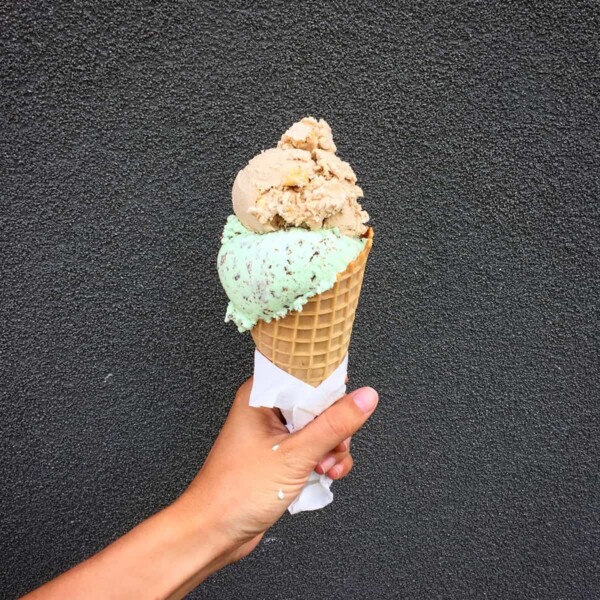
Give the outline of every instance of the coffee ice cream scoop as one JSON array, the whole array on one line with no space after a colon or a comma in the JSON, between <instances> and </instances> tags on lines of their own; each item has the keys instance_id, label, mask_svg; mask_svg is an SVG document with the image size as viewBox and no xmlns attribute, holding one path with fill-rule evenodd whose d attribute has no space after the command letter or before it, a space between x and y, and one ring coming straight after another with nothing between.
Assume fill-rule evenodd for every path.
<instances>
[{"instance_id":1,"label":"coffee ice cream scoop","mask_svg":"<svg viewBox=\"0 0 600 600\"><path fill-rule=\"evenodd\" d=\"M330 127L325 121L307 117L296 123L283 134L276 148L269 149L256 156L238 174L233 184L232 195L234 212L242 224L248 229L257 233L264 233L295 227L312 230L337 228L343 235L358 236L364 234L369 217L358 201L364 194L356 182L356 176L351 166L337 156Z\"/></svg>"}]
</instances>

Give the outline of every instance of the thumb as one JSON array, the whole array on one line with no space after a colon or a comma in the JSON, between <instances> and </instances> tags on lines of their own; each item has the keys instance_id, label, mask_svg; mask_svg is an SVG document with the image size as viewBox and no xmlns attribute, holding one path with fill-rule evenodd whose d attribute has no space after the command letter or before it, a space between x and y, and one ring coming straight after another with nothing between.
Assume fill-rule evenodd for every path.
<instances>
[{"instance_id":1,"label":"thumb","mask_svg":"<svg viewBox=\"0 0 600 600\"><path fill-rule=\"evenodd\" d=\"M347 438L354 434L366 421L374 411L378 402L378 394L373 388L363 387L343 397L301 430L293 434L295 445L310 461L316 463L327 453Z\"/></svg>"}]
</instances>

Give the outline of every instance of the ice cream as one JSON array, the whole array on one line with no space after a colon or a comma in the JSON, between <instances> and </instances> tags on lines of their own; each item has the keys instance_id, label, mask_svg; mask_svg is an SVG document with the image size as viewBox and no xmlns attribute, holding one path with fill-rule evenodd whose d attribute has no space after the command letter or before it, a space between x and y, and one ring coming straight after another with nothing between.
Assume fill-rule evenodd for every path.
<instances>
[{"instance_id":1,"label":"ice cream","mask_svg":"<svg viewBox=\"0 0 600 600\"><path fill-rule=\"evenodd\" d=\"M240 331L250 330L260 319L266 321L286 315L289 311L298 310L313 296L333 287L338 273L342 272L351 261L355 259L364 247L365 239L341 235L337 229L324 229L313 231L300 228L292 228L261 235L248 230L235 216L229 216L223 234L222 245L218 258L218 270L221 282L230 300L226 315L226 321L234 321Z\"/></svg>"},{"instance_id":2,"label":"ice cream","mask_svg":"<svg viewBox=\"0 0 600 600\"><path fill-rule=\"evenodd\" d=\"M234 321L240 331L250 330L260 321L267 323L300 309L313 297L333 288L339 275L359 256L365 247L368 215L357 201L364 193L356 184L356 176L350 165L337 157L330 127L326 122L309 117L301 120L286 131L276 147L265 151L254 158L238 173L233 186L232 197L235 216L230 216L224 228L218 260L219 277L229 299L225 321Z\"/></svg>"},{"instance_id":3,"label":"ice cream","mask_svg":"<svg viewBox=\"0 0 600 600\"><path fill-rule=\"evenodd\" d=\"M307 117L296 123L285 132L276 147L264 151L250 161L237 175L232 192L234 215L229 216L223 232L218 260L218 274L229 300L225 320L235 322L241 332L250 330L256 347L252 388L248 402L251 407L278 408L289 432L299 431L345 393L349 346L367 261L373 241L373 230L365 225L369 218L358 201L363 195L351 166L337 157L330 127L325 121ZM322 508L333 500L329 475L312 472L304 488L287 509L293 514ZM285 498L279 489L278 502Z\"/></svg>"},{"instance_id":4,"label":"ice cream","mask_svg":"<svg viewBox=\"0 0 600 600\"><path fill-rule=\"evenodd\" d=\"M238 174L233 185L232 195L234 211L239 220L249 229L257 233L264 233L292 227L301 227L313 230L338 228L342 234L358 236L364 234L369 217L357 200L364 195L361 189L356 183L356 176L351 166L337 156L330 127L325 121L307 117L295 124L283 134L276 148L269 149L256 156Z\"/></svg>"}]
</instances>

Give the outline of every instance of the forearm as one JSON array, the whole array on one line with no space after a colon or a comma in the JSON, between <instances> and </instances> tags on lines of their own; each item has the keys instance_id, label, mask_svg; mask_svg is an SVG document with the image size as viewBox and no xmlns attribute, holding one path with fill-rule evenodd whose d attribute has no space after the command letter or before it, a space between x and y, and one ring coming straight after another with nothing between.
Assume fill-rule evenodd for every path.
<instances>
[{"instance_id":1,"label":"forearm","mask_svg":"<svg viewBox=\"0 0 600 600\"><path fill-rule=\"evenodd\" d=\"M178 501L145 521L121 538L94 556L27 596L27 600L65 600L84 597L90 600L111 598L115 600L140 598L172 599L181 598L210 575L228 562L227 557L231 549L212 522L203 518L197 509L184 501Z\"/></svg>"}]
</instances>

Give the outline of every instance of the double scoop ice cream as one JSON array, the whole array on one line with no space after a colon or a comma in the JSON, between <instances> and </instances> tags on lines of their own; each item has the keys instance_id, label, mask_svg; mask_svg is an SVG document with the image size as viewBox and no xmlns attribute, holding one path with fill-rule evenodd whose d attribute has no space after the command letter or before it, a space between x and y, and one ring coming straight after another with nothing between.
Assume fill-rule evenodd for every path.
<instances>
[{"instance_id":1,"label":"double scoop ice cream","mask_svg":"<svg viewBox=\"0 0 600 600\"><path fill-rule=\"evenodd\" d=\"M370 218L358 202L363 195L351 166L337 156L331 130L325 121L307 117L296 123L283 134L276 147L265 150L251 160L238 174L233 184L232 195L234 215L230 216L224 228L218 262L219 277L229 299L225 320L235 322L240 331L252 330L258 322L267 323L302 309L310 299L334 287L339 277L370 243L369 228L365 225Z\"/></svg>"},{"instance_id":2,"label":"double scoop ice cream","mask_svg":"<svg viewBox=\"0 0 600 600\"><path fill-rule=\"evenodd\" d=\"M367 259L372 243L373 230L366 226L369 217L358 202L363 195L352 167L337 156L330 127L326 122L308 117L296 123L283 134L277 146L258 154L237 174L232 191L234 214L229 217L224 229L218 260L219 276L229 299L225 320L235 322L241 332L250 330L255 343L254 374L249 406L279 408L290 433L299 430L345 394L349 343ZM331 478L313 471L301 493L287 507L291 514L324 507L332 501ZM277 499L285 499L284 490L278 490Z\"/></svg>"}]
</instances>

